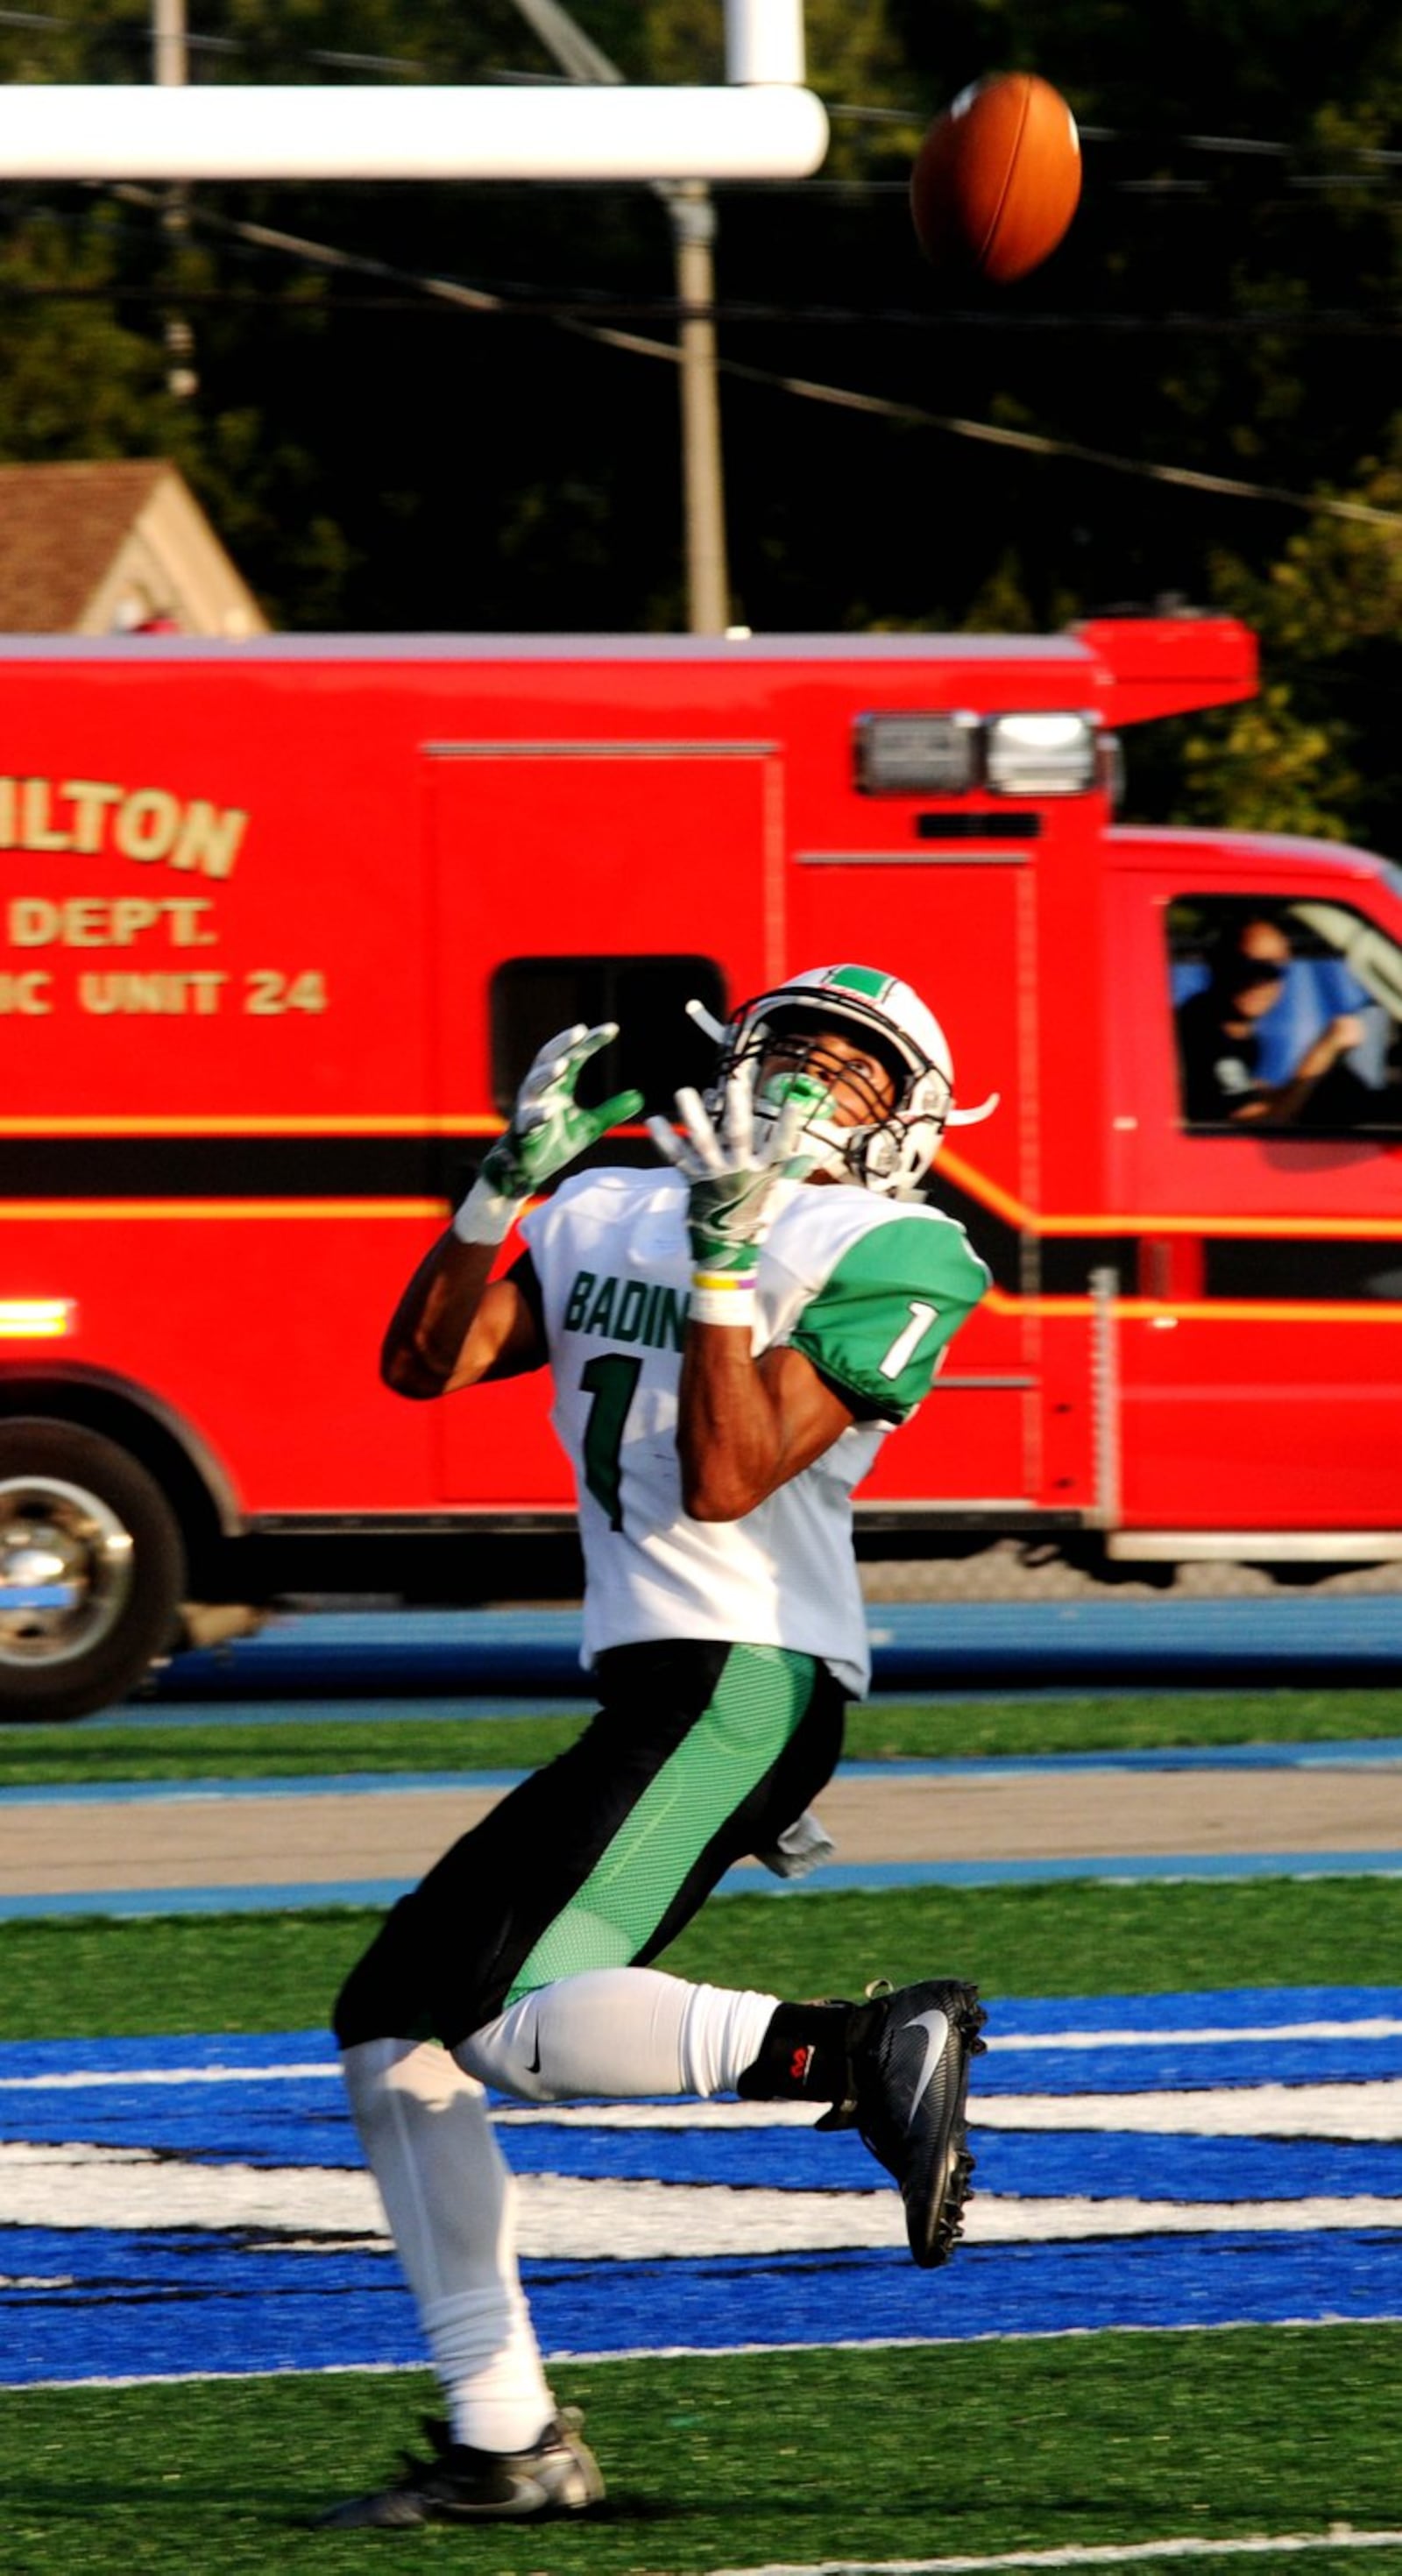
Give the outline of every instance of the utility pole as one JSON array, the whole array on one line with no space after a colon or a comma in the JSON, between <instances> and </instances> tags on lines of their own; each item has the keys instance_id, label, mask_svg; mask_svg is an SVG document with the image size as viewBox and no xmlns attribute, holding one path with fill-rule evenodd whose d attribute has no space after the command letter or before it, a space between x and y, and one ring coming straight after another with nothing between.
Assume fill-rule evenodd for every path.
<instances>
[{"instance_id":1,"label":"utility pole","mask_svg":"<svg viewBox=\"0 0 1402 2576\"><path fill-rule=\"evenodd\" d=\"M188 79L188 54L184 0L153 0L154 83L161 87L184 87ZM193 332L186 317L168 312L163 334L167 360L167 389L179 400L189 400L198 389L198 377L193 366ZM178 183L168 190L161 221L172 250L182 244L188 232L188 191Z\"/></svg>"},{"instance_id":2,"label":"utility pole","mask_svg":"<svg viewBox=\"0 0 1402 2576\"><path fill-rule=\"evenodd\" d=\"M184 86L188 78L188 60L184 0L153 0L154 73L157 84L163 86Z\"/></svg>"},{"instance_id":3,"label":"utility pole","mask_svg":"<svg viewBox=\"0 0 1402 2576\"><path fill-rule=\"evenodd\" d=\"M710 187L702 180L652 182L668 213L672 234L676 296L681 309L679 366L689 630L699 634L723 634L730 618L715 331L713 318L715 214ZM574 80L621 84L623 75L555 0L515 0L516 6L550 54Z\"/></svg>"},{"instance_id":4,"label":"utility pole","mask_svg":"<svg viewBox=\"0 0 1402 2576\"><path fill-rule=\"evenodd\" d=\"M675 182L664 189L673 236L675 274L681 314L679 329L690 631L705 634L725 633L730 621L715 326L713 317L715 213L711 190L704 181Z\"/></svg>"}]
</instances>

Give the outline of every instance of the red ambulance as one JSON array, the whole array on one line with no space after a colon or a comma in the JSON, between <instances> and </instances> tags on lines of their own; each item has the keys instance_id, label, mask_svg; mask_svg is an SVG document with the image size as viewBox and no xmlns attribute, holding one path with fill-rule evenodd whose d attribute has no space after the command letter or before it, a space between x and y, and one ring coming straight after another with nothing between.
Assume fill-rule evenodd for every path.
<instances>
[{"instance_id":1,"label":"red ambulance","mask_svg":"<svg viewBox=\"0 0 1402 2576\"><path fill-rule=\"evenodd\" d=\"M1105 1560L1366 1560L1402 1551L1402 875L1384 859L1331 843L1115 824L1118 737L1143 722L1252 695L1253 639L1229 620L1098 620L1057 637L114 640L0 642L0 1713L72 1716L121 1696L168 1645L181 1606L320 1589L460 1600L573 1585L568 1492L538 1387L528 1380L434 1407L396 1401L376 1376L382 1326L544 1036L574 1020L622 1024L599 1078L667 1109L676 1083L705 1073L686 999L726 1008L799 967L849 958L895 968L927 996L951 1036L961 1100L1001 1093L997 1115L950 1138L932 1177L991 1266L995 1285L917 1420L889 1444L859 1503L866 1551L957 1548L1011 1533Z\"/></svg>"}]
</instances>

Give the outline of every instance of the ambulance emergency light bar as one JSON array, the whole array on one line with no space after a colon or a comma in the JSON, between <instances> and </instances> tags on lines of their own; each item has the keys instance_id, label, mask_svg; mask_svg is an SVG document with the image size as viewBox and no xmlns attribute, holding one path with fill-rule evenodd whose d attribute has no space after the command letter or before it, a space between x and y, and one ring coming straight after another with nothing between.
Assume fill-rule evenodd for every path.
<instances>
[{"instance_id":1,"label":"ambulance emergency light bar","mask_svg":"<svg viewBox=\"0 0 1402 2576\"><path fill-rule=\"evenodd\" d=\"M871 795L957 795L981 787L994 795L1051 797L1085 792L1099 783L1102 736L1095 714L1078 712L1010 713L983 719L970 710L939 713L865 714L854 726L855 771L858 790Z\"/></svg>"},{"instance_id":2,"label":"ambulance emergency light bar","mask_svg":"<svg viewBox=\"0 0 1402 2576\"><path fill-rule=\"evenodd\" d=\"M726 0L726 85L719 87L654 87L575 83L538 87L290 87L0 84L0 176L12 180L522 180L794 178L815 172L827 151L828 127L823 105L804 85L802 0Z\"/></svg>"}]
</instances>

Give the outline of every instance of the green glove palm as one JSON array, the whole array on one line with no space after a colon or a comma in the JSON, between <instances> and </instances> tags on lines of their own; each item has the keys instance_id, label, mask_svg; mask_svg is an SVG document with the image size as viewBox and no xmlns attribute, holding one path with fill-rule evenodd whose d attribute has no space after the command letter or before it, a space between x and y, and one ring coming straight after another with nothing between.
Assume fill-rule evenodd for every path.
<instances>
[{"instance_id":1,"label":"green glove palm","mask_svg":"<svg viewBox=\"0 0 1402 2576\"><path fill-rule=\"evenodd\" d=\"M574 1093L585 1064L617 1036L617 1023L588 1029L581 1023L559 1033L537 1052L520 1088L509 1123L487 1152L473 1188L454 1222L454 1230L467 1241L496 1241L505 1234L520 1203L533 1195L613 1127L637 1119L644 1103L640 1092L628 1088L594 1109L581 1108Z\"/></svg>"},{"instance_id":2,"label":"green glove palm","mask_svg":"<svg viewBox=\"0 0 1402 2576\"><path fill-rule=\"evenodd\" d=\"M584 1066L617 1035L617 1024L607 1023L588 1030L580 1023L556 1035L538 1052L521 1085L508 1126L485 1156L480 1174L503 1196L519 1199L532 1195L613 1127L637 1118L644 1101L637 1090L622 1091L594 1110L582 1108L573 1095Z\"/></svg>"},{"instance_id":3,"label":"green glove palm","mask_svg":"<svg viewBox=\"0 0 1402 2576\"><path fill-rule=\"evenodd\" d=\"M785 1078L779 1109L758 1139L755 1133L753 1071L742 1067L728 1081L719 1134L695 1090L679 1090L675 1100L685 1133L680 1139L662 1119L649 1119L648 1126L656 1146L689 1183L687 1219L693 1262L698 1273L725 1274L739 1281L754 1277L761 1245L776 1212L775 1191L781 1178L801 1178L812 1163L796 1151L804 1120L828 1099L822 1087L798 1075Z\"/></svg>"}]
</instances>

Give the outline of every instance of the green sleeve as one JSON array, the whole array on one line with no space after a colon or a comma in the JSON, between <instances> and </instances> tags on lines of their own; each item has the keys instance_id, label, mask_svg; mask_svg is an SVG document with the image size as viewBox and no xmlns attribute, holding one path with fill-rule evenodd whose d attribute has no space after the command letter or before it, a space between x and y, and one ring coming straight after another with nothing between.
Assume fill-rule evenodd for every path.
<instances>
[{"instance_id":1,"label":"green sleeve","mask_svg":"<svg viewBox=\"0 0 1402 2576\"><path fill-rule=\"evenodd\" d=\"M903 1420L929 1392L939 1355L985 1291L990 1276L957 1223L912 1216L872 1227L846 1250L787 1336L839 1393L851 1397L856 1413Z\"/></svg>"}]
</instances>

